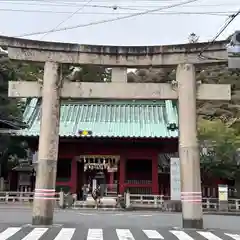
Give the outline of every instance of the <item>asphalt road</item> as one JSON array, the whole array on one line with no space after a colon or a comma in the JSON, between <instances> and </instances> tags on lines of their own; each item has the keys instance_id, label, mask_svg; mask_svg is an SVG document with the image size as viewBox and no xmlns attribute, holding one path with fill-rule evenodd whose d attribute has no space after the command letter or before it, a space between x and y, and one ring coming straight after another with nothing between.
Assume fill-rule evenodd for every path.
<instances>
[{"instance_id":1,"label":"asphalt road","mask_svg":"<svg viewBox=\"0 0 240 240\"><path fill-rule=\"evenodd\" d=\"M181 229L181 214L172 214L152 212L122 212L94 210L55 210L54 225L50 227L46 226L31 226L31 209L22 209L0 208L0 240L63 240L142 240L153 239L184 240L191 240L195 239L200 240L240 240L240 217L234 216L226 216L204 215L204 225L205 229L202 234L195 230Z\"/></svg>"}]
</instances>

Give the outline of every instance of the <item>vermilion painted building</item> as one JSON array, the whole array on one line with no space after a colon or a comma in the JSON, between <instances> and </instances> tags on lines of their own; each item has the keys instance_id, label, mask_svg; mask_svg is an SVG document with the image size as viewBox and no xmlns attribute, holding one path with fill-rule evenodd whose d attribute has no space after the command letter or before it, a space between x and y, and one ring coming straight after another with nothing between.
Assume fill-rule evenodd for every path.
<instances>
[{"instance_id":1,"label":"vermilion painted building","mask_svg":"<svg viewBox=\"0 0 240 240\"><path fill-rule=\"evenodd\" d=\"M57 189L61 188L74 193L80 192L82 185L92 178L100 171L103 173L104 178L101 179L101 183L111 184L117 184L118 188L118 192L123 193L127 188L131 193L159 194L160 189L164 184L169 190L169 175L162 174L161 161L166 154L172 154L178 152L178 117L176 104L170 100L162 101L115 101L103 100L65 101L63 100L61 105L59 153L57 173ZM37 151L38 147L38 138L40 130L41 99L32 99L28 103L24 113L24 121L29 125L29 129L21 130L18 135L25 138L33 151Z\"/></svg>"}]
</instances>

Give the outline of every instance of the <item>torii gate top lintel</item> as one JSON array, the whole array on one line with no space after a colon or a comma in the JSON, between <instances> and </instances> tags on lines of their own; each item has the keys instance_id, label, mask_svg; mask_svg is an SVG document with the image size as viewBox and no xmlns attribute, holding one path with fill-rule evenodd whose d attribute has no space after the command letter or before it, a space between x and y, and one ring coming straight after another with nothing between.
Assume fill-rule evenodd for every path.
<instances>
[{"instance_id":1,"label":"torii gate top lintel","mask_svg":"<svg viewBox=\"0 0 240 240\"><path fill-rule=\"evenodd\" d=\"M147 52L145 51L150 49L155 50L152 54L156 54L162 52L179 52L196 51L200 51L209 43L207 42L189 43L183 44L160 45L144 46L125 46L103 45L79 44L75 43L55 42L47 41L43 41L28 39L11 37L0 35L0 46L16 47L33 48L35 49L54 50L71 51L76 52L74 51L84 50L84 49L90 53L98 50L101 54L103 49L104 53L113 53L113 52L121 54L122 53L131 53L131 51L135 50L134 54L135 53L145 53L151 54L151 50ZM209 47L206 51L213 50L226 50L226 45L229 41L223 40L221 41L217 41Z\"/></svg>"},{"instance_id":2,"label":"torii gate top lintel","mask_svg":"<svg viewBox=\"0 0 240 240\"><path fill-rule=\"evenodd\" d=\"M0 36L0 46L5 46L9 48L9 57L13 59L35 61L44 61L51 60L63 63L95 64L109 67L113 66L136 67L150 66L154 67L178 65L187 61L193 64L203 64L215 62L227 62L227 56L226 47L227 41L217 41L206 50L205 54L210 56L214 55L216 59L218 58L222 60L202 60L198 58L199 54L208 43L204 42L187 44L165 45L145 46L122 46L100 45L92 45L57 42L49 42L18 38L4 36ZM31 51L31 55L29 52L24 54L22 50L27 51L27 50ZM55 53L53 57L53 52Z\"/></svg>"}]
</instances>

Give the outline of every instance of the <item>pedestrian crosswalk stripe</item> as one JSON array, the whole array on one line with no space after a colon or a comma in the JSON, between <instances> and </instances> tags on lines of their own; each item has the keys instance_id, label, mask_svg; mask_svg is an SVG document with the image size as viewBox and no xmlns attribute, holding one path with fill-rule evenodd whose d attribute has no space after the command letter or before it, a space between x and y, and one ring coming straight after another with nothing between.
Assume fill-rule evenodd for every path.
<instances>
[{"instance_id":1,"label":"pedestrian crosswalk stripe","mask_svg":"<svg viewBox=\"0 0 240 240\"><path fill-rule=\"evenodd\" d=\"M36 240L40 239L41 235L42 237L43 235L48 229L49 228L36 228L32 230L27 236L22 239L23 240Z\"/></svg>"},{"instance_id":2,"label":"pedestrian crosswalk stripe","mask_svg":"<svg viewBox=\"0 0 240 240\"><path fill-rule=\"evenodd\" d=\"M218 237L214 234L210 232L198 231L196 232L205 238L209 240L222 240L222 239Z\"/></svg>"},{"instance_id":3,"label":"pedestrian crosswalk stripe","mask_svg":"<svg viewBox=\"0 0 240 240\"><path fill-rule=\"evenodd\" d=\"M179 231L171 230L173 231L169 231L174 235L180 240L194 240L194 239L183 231Z\"/></svg>"},{"instance_id":4,"label":"pedestrian crosswalk stripe","mask_svg":"<svg viewBox=\"0 0 240 240\"><path fill-rule=\"evenodd\" d=\"M101 229L89 229L88 231L87 240L103 240L103 230Z\"/></svg>"},{"instance_id":5,"label":"pedestrian crosswalk stripe","mask_svg":"<svg viewBox=\"0 0 240 240\"><path fill-rule=\"evenodd\" d=\"M135 240L135 239L132 234L130 230L128 229L116 229L116 232L119 240Z\"/></svg>"},{"instance_id":6,"label":"pedestrian crosswalk stripe","mask_svg":"<svg viewBox=\"0 0 240 240\"><path fill-rule=\"evenodd\" d=\"M74 235L75 229L76 228L62 228L60 232L58 234L54 239L55 240L64 240L62 239L67 240L71 240L73 235Z\"/></svg>"},{"instance_id":7,"label":"pedestrian crosswalk stripe","mask_svg":"<svg viewBox=\"0 0 240 240\"><path fill-rule=\"evenodd\" d=\"M230 237L231 238L235 240L240 240L240 235L236 234L232 234L224 233L225 235Z\"/></svg>"},{"instance_id":8,"label":"pedestrian crosswalk stripe","mask_svg":"<svg viewBox=\"0 0 240 240\"><path fill-rule=\"evenodd\" d=\"M11 227L9 228L8 228L4 231L1 233L0 234L0 239L2 240L6 240L11 237L19 231L22 229L18 227Z\"/></svg>"},{"instance_id":9,"label":"pedestrian crosswalk stripe","mask_svg":"<svg viewBox=\"0 0 240 240\"><path fill-rule=\"evenodd\" d=\"M164 239L164 238L158 231L154 230L142 230L149 239Z\"/></svg>"},{"instance_id":10,"label":"pedestrian crosswalk stripe","mask_svg":"<svg viewBox=\"0 0 240 240\"><path fill-rule=\"evenodd\" d=\"M1 232L0 233L0 240L9 240L13 237L19 240L39 240L44 238L45 234L50 231L52 236L52 228L33 228L30 230L20 227L10 227ZM101 228L97 229L92 228L88 229L87 236L84 237L85 240L135 240L135 239L130 229L111 229L114 233L115 237L112 236L111 239L105 239L103 234L106 230ZM196 239L201 240L224 240L226 239L217 236L217 232L213 233L209 231L192 231L188 233L183 230L163 230L172 234L179 240L192 240ZM56 233L54 229L55 235L50 238L48 237L49 240L72 240L79 239L79 236L83 237L82 232L80 232L80 235L77 235L77 228L60 228ZM142 235L144 239L155 240L157 239L160 240L168 239L170 237L164 237L161 232L154 230L148 230L144 229L140 231L142 231ZM240 234L228 233L224 233L220 233L228 237L228 239L236 240L240 240ZM195 232L194 236L199 236L197 238L190 236ZM28 231L20 231L24 229ZM21 237L18 235L22 235Z\"/></svg>"}]
</instances>

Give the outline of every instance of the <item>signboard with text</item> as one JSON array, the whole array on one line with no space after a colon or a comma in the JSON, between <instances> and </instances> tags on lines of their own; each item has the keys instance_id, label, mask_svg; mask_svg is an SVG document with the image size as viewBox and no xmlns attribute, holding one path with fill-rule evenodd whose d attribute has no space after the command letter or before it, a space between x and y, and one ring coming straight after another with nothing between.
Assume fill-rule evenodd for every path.
<instances>
[{"instance_id":1,"label":"signboard with text","mask_svg":"<svg viewBox=\"0 0 240 240\"><path fill-rule=\"evenodd\" d=\"M170 177L171 195L171 200L181 200L181 184L180 167L180 162L179 158L171 158L170 161Z\"/></svg>"},{"instance_id":2,"label":"signboard with text","mask_svg":"<svg viewBox=\"0 0 240 240\"><path fill-rule=\"evenodd\" d=\"M228 201L228 185L218 185L218 191L219 201Z\"/></svg>"}]
</instances>

